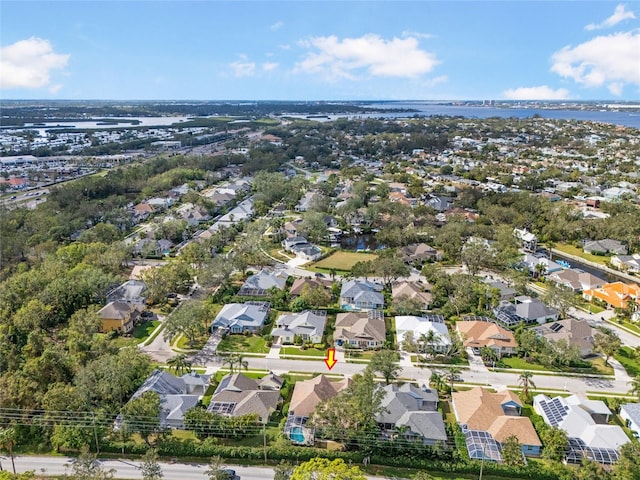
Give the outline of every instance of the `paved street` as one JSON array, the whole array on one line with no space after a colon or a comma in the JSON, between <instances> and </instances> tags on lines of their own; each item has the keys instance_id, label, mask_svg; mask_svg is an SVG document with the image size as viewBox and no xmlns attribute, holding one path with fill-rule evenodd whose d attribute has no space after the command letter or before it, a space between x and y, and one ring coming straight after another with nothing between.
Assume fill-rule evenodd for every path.
<instances>
[{"instance_id":1,"label":"paved street","mask_svg":"<svg viewBox=\"0 0 640 480\"><path fill-rule=\"evenodd\" d=\"M576 377L560 375L544 375L534 373L533 379L538 389L544 389L565 390L573 393L626 394L629 388L626 377L620 380L585 377ZM295 372L312 373L327 373L351 376L363 370L367 364L346 363L339 361L330 372L323 361L266 358L245 356L250 370L265 370L277 373ZM478 369L462 370L461 376L463 380L462 384L467 383L481 384L495 387L518 386L520 372L511 373L482 371ZM427 384L432 373L430 369L411 366L405 360L402 364L402 377L410 379L420 384ZM208 371L212 372L222 367L222 359L218 358L207 362Z\"/></svg>"},{"instance_id":2,"label":"paved street","mask_svg":"<svg viewBox=\"0 0 640 480\"><path fill-rule=\"evenodd\" d=\"M21 473L34 470L36 474L55 475L61 475L70 473L70 465L73 460L72 457L21 456L15 458L16 472ZM188 463L171 463L160 462L165 480L205 479L206 464L192 462ZM142 479L142 475L139 469L139 462L127 459L117 460L101 460L101 466L106 470L115 469L115 478L122 479ZM272 468L267 467L227 465L234 470L241 480L269 480L274 478L274 473ZM5 456L0 456L0 461L5 469L11 468L11 461ZM371 480L391 479L397 477L384 477L366 476Z\"/></svg>"}]
</instances>

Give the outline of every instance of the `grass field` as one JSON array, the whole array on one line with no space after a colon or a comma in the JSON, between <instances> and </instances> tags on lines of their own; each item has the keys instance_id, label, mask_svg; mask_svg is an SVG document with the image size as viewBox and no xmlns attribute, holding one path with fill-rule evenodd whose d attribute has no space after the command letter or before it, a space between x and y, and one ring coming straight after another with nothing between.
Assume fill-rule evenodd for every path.
<instances>
[{"instance_id":1,"label":"grass field","mask_svg":"<svg viewBox=\"0 0 640 480\"><path fill-rule=\"evenodd\" d=\"M326 271L333 269L343 271L349 271L358 262L365 262L377 259L377 255L364 253L342 251L338 251L314 264L313 266L319 269L328 270Z\"/></svg>"},{"instance_id":2,"label":"grass field","mask_svg":"<svg viewBox=\"0 0 640 480\"><path fill-rule=\"evenodd\" d=\"M516 357L503 357L502 362L509 368L531 371L543 371L568 373L572 372L579 373L589 373L605 375L613 375L613 369L604 365L603 359L597 358L589 362L591 364L591 368L561 368L546 367L543 365L536 363L529 363L524 358Z\"/></svg>"},{"instance_id":3,"label":"grass field","mask_svg":"<svg viewBox=\"0 0 640 480\"><path fill-rule=\"evenodd\" d=\"M148 321L140 324L136 326L133 332L133 337L141 341L146 340L153 331L160 323L160 322L156 320L154 321Z\"/></svg>"},{"instance_id":4,"label":"grass field","mask_svg":"<svg viewBox=\"0 0 640 480\"><path fill-rule=\"evenodd\" d=\"M632 348L624 346L620 349L619 353L615 355L615 359L617 359L623 366L629 375L634 376L640 375L640 361L634 352Z\"/></svg>"},{"instance_id":5,"label":"grass field","mask_svg":"<svg viewBox=\"0 0 640 480\"><path fill-rule=\"evenodd\" d=\"M219 343L218 350L222 352L238 352L261 353L268 353L270 349L266 346L266 342L264 338L258 336L228 335Z\"/></svg>"},{"instance_id":6,"label":"grass field","mask_svg":"<svg viewBox=\"0 0 640 480\"><path fill-rule=\"evenodd\" d=\"M610 257L590 254L586 253L581 249L569 244L556 244L554 247L555 249L565 253L579 257L602 265L606 265L607 261L609 261Z\"/></svg>"},{"instance_id":7,"label":"grass field","mask_svg":"<svg viewBox=\"0 0 640 480\"><path fill-rule=\"evenodd\" d=\"M281 355L297 355L315 357L319 357L323 358L326 357L327 351L325 350L320 350L313 348L309 348L302 350L296 347L281 347Z\"/></svg>"}]
</instances>

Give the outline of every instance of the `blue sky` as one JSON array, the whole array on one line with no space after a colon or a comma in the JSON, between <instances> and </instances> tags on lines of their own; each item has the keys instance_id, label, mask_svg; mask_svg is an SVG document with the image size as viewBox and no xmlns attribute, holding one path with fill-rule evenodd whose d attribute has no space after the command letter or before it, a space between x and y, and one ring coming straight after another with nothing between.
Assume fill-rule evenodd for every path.
<instances>
[{"instance_id":1,"label":"blue sky","mask_svg":"<svg viewBox=\"0 0 640 480\"><path fill-rule=\"evenodd\" d=\"M501 99L640 100L640 2L623 3L606 1L373 1L145 1L62 1L0 0L0 96L5 99L214 99L297 100L422 99L426 100Z\"/></svg>"}]
</instances>

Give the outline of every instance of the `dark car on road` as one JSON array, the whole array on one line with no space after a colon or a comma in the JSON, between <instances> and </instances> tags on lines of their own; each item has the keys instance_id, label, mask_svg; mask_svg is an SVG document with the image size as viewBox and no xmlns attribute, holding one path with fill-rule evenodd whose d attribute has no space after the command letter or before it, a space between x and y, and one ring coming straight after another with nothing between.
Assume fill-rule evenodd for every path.
<instances>
[{"instance_id":1,"label":"dark car on road","mask_svg":"<svg viewBox=\"0 0 640 480\"><path fill-rule=\"evenodd\" d=\"M240 480L240 477L236 474L235 470L226 468L221 471L226 475L226 480Z\"/></svg>"}]
</instances>

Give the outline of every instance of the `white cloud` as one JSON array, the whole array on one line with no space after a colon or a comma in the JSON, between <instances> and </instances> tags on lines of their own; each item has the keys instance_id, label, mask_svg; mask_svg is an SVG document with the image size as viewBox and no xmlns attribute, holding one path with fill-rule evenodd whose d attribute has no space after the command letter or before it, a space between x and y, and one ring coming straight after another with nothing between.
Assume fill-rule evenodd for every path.
<instances>
[{"instance_id":1,"label":"white cloud","mask_svg":"<svg viewBox=\"0 0 640 480\"><path fill-rule=\"evenodd\" d=\"M271 29L269 30L275 31L283 27L284 26L284 22L282 21L277 21L277 22L273 24L269 27Z\"/></svg>"},{"instance_id":2,"label":"white cloud","mask_svg":"<svg viewBox=\"0 0 640 480\"><path fill-rule=\"evenodd\" d=\"M424 39L428 39L433 38L433 35L426 33L417 32L411 31L403 31L402 33L402 37L412 37Z\"/></svg>"},{"instance_id":3,"label":"white cloud","mask_svg":"<svg viewBox=\"0 0 640 480\"><path fill-rule=\"evenodd\" d=\"M240 55L240 60L238 60L229 64L235 77L242 77L253 76L255 72L256 66L255 62L249 61L246 55Z\"/></svg>"},{"instance_id":4,"label":"white cloud","mask_svg":"<svg viewBox=\"0 0 640 480\"><path fill-rule=\"evenodd\" d=\"M513 89L509 89L503 92L504 98L511 100L561 100L569 98L569 90L562 88L555 90L549 86L543 85L544 86L528 87L521 87Z\"/></svg>"},{"instance_id":5,"label":"white cloud","mask_svg":"<svg viewBox=\"0 0 640 480\"><path fill-rule=\"evenodd\" d=\"M262 64L262 69L266 72L272 71L276 69L279 65L278 63L274 62L266 62Z\"/></svg>"},{"instance_id":6,"label":"white cloud","mask_svg":"<svg viewBox=\"0 0 640 480\"><path fill-rule=\"evenodd\" d=\"M62 84L56 84L49 87L49 91L51 94L55 94L58 93L63 86Z\"/></svg>"},{"instance_id":7,"label":"white cloud","mask_svg":"<svg viewBox=\"0 0 640 480\"><path fill-rule=\"evenodd\" d=\"M599 24L590 24L585 27L586 30L594 30L612 27L625 20L630 19L636 19L634 12L626 10L625 5L620 4L617 5L613 14L609 17Z\"/></svg>"},{"instance_id":8,"label":"white cloud","mask_svg":"<svg viewBox=\"0 0 640 480\"><path fill-rule=\"evenodd\" d=\"M50 70L65 68L71 55L55 53L49 41L35 37L31 38L0 48L0 89L25 88L40 88L48 86L50 82Z\"/></svg>"},{"instance_id":9,"label":"white cloud","mask_svg":"<svg viewBox=\"0 0 640 480\"><path fill-rule=\"evenodd\" d=\"M565 78L571 78L575 81L588 87L600 87L606 85L614 95L620 95L625 84L633 84L640 85L640 68L638 68L638 47L640 43L640 33L623 32L604 36L599 36L574 47L567 46L553 54L551 71L556 73Z\"/></svg>"},{"instance_id":10,"label":"white cloud","mask_svg":"<svg viewBox=\"0 0 640 480\"><path fill-rule=\"evenodd\" d=\"M442 75L442 76L435 77L424 82L423 85L425 87L433 87L437 85L442 83L446 83L448 81L448 77L446 75Z\"/></svg>"},{"instance_id":11,"label":"white cloud","mask_svg":"<svg viewBox=\"0 0 640 480\"><path fill-rule=\"evenodd\" d=\"M396 38L386 40L375 34L368 34L358 38L345 38L341 40L335 36L321 37L315 37L297 44L311 50L302 61L296 64L295 72L322 74L327 78L333 80L339 78L356 79L359 74L365 73L371 76L384 77L395 77L414 78L429 72L439 63L434 54L420 49L416 38L410 37L402 39Z\"/></svg>"}]
</instances>

